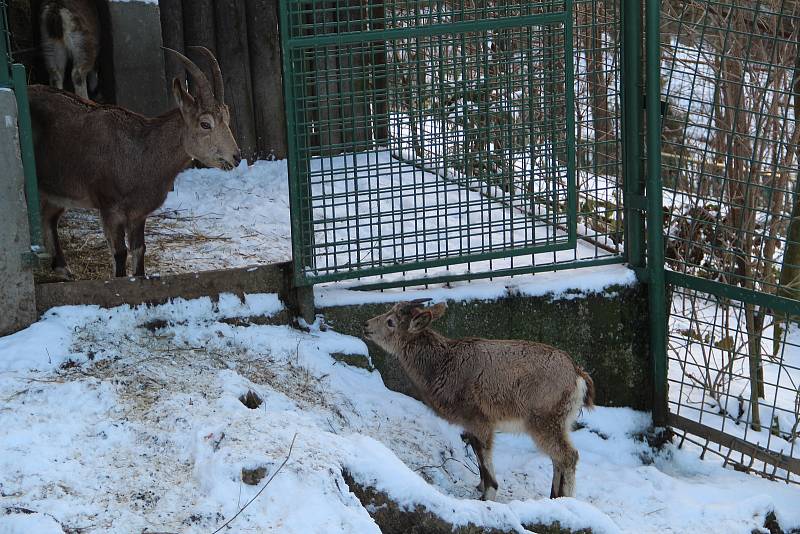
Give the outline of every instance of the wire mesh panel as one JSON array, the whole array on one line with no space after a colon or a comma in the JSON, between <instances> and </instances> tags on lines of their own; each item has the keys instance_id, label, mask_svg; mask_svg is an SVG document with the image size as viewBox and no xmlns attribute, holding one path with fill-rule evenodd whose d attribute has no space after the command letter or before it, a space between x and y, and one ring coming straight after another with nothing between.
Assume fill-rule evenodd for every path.
<instances>
[{"instance_id":1,"label":"wire mesh panel","mask_svg":"<svg viewBox=\"0 0 800 534\"><path fill-rule=\"evenodd\" d=\"M572 16L569 2L469 2L438 1L368 2L339 0L313 1L284 0L282 12L285 81L290 147L290 173L295 267L301 283L306 283L471 262L471 271L479 262L576 247L575 136Z\"/></svg>"},{"instance_id":2,"label":"wire mesh panel","mask_svg":"<svg viewBox=\"0 0 800 534\"><path fill-rule=\"evenodd\" d=\"M800 350L797 325L800 309L800 205L798 201L798 87L798 47L800 8L797 3L776 0L715 2L704 1L662 2L662 94L666 103L662 133L662 175L664 183L667 276L672 288L669 328L669 406L673 423L705 448L719 453L728 463L782 480L800 482Z\"/></svg>"}]
</instances>

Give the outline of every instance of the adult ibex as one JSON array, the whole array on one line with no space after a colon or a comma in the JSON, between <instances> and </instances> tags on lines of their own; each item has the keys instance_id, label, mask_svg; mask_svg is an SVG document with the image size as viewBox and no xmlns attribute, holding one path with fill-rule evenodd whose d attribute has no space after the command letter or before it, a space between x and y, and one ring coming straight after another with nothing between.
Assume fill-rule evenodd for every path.
<instances>
[{"instance_id":1,"label":"adult ibex","mask_svg":"<svg viewBox=\"0 0 800 534\"><path fill-rule=\"evenodd\" d=\"M173 79L172 90L178 108L155 118L147 118L120 107L96 104L66 92L44 86L32 86L29 91L44 232L48 247L53 254L53 269L64 276L71 277L59 242L57 229L59 219L67 208L77 207L98 209L109 246L113 255L115 276L125 276L127 253L125 235L132 255L134 276L144 276L144 229L147 216L162 205L178 173L187 168L193 157L207 166L230 170L241 162L240 152L229 126L229 111L224 102L223 80L217 60L206 48L198 47L210 63L214 82L213 90L201 69L185 56L173 50L191 75L196 89L196 98L187 93L181 80Z\"/></svg>"},{"instance_id":2,"label":"adult ibex","mask_svg":"<svg viewBox=\"0 0 800 534\"><path fill-rule=\"evenodd\" d=\"M506 340L490 340L478 338L450 339L430 329L430 324L444 314L446 306L442 303L426 308L423 303L429 299L397 303L386 313L371 319L364 324L365 336L396 357L428 405L443 418L465 428L464 439L471 444L479 461L480 479L479 489L484 500L494 499L498 486L493 468L492 453L494 430L503 428L528 433L540 449L551 458L554 465L550 497L575 496L575 476L578 454L568 435L580 409L593 406L594 386L592 379L564 352L544 344L526 341Z\"/></svg>"},{"instance_id":3,"label":"adult ibex","mask_svg":"<svg viewBox=\"0 0 800 534\"><path fill-rule=\"evenodd\" d=\"M40 15L40 25L42 50L51 85L62 90L68 61L72 60L71 78L75 93L88 99L87 78L94 77L92 81L96 82L95 64L97 59L100 39L98 14L94 0L45 0L42 4Z\"/></svg>"}]
</instances>

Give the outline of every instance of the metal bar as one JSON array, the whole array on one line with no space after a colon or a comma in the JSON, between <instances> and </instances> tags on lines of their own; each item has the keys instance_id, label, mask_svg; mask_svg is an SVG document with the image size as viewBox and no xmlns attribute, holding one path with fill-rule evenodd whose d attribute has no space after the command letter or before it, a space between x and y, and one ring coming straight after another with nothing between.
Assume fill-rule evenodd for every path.
<instances>
[{"instance_id":1,"label":"metal bar","mask_svg":"<svg viewBox=\"0 0 800 534\"><path fill-rule=\"evenodd\" d=\"M14 90L17 102L20 145L20 150L25 176L25 189L30 232L31 250L36 256L45 254L40 213L40 202L38 190L36 168L30 112L27 92L25 68L19 64L12 65Z\"/></svg>"},{"instance_id":2,"label":"metal bar","mask_svg":"<svg viewBox=\"0 0 800 534\"><path fill-rule=\"evenodd\" d=\"M621 73L623 81L622 99L623 141L624 209L625 255L632 267L645 267L644 230L644 215L642 210L646 209L645 205L638 205L630 200L642 198L643 190L641 148L642 82L641 59L642 31L641 24L641 0L623 0L622 60L623 64Z\"/></svg>"},{"instance_id":3,"label":"metal bar","mask_svg":"<svg viewBox=\"0 0 800 534\"><path fill-rule=\"evenodd\" d=\"M575 128L574 62L573 45L574 40L573 27L573 1L567 0L565 4L566 8L564 26L565 58L565 87L566 145L567 191L567 216L569 241L573 249L577 243L577 202Z\"/></svg>"},{"instance_id":4,"label":"metal bar","mask_svg":"<svg viewBox=\"0 0 800 534\"><path fill-rule=\"evenodd\" d=\"M371 41L420 38L446 34L456 34L468 32L476 32L532 26L542 26L560 23L567 24L566 14L564 12L503 18L490 18L450 23L441 23L411 27L397 28L360 32L339 33L302 37L288 37L285 44L288 50L326 46L359 43L369 40Z\"/></svg>"},{"instance_id":5,"label":"metal bar","mask_svg":"<svg viewBox=\"0 0 800 534\"><path fill-rule=\"evenodd\" d=\"M604 258L579 261L572 261L561 264L554 264L535 266L529 266L506 269L500 269L489 272L456 274L381 282L371 282L351 287L347 289L360 290L377 290L401 287L405 287L471 280L548 272L620 264L626 262L622 256L612 256Z\"/></svg>"},{"instance_id":6,"label":"metal bar","mask_svg":"<svg viewBox=\"0 0 800 534\"><path fill-rule=\"evenodd\" d=\"M769 308L774 311L785 313L792 315L797 313L800 302L793 299L769 294L739 286L728 284L673 271L666 271L665 280L669 284L702 292L711 295Z\"/></svg>"},{"instance_id":7,"label":"metal bar","mask_svg":"<svg viewBox=\"0 0 800 534\"><path fill-rule=\"evenodd\" d=\"M764 448L760 446L730 435L716 429L681 416L669 413L667 421L669 425L709 440L735 451L800 476L800 459L787 456Z\"/></svg>"},{"instance_id":8,"label":"metal bar","mask_svg":"<svg viewBox=\"0 0 800 534\"><path fill-rule=\"evenodd\" d=\"M457 263L464 263L512 257L547 252L554 252L562 250L570 250L575 247L567 241L561 244L547 245L508 250L502 250L494 252L453 257L448 257L423 261L414 261L413 263L393 264L314 276L302 272L296 281L299 285L307 285L325 282L372 276L391 273L445 266ZM487 274L491 276L498 276L498 270L492 270ZM472 277L477 277L477 273L471 273Z\"/></svg>"},{"instance_id":9,"label":"metal bar","mask_svg":"<svg viewBox=\"0 0 800 534\"><path fill-rule=\"evenodd\" d=\"M650 348L652 363L654 386L653 420L655 425L662 426L666 423L667 407L667 367L666 340L667 320L664 269L663 207L661 172L660 59L660 2L656 0L646 0L646 105L647 123L646 132L647 154L647 196L648 200L647 225L647 262L650 278L648 293L650 320Z\"/></svg>"},{"instance_id":10,"label":"metal bar","mask_svg":"<svg viewBox=\"0 0 800 534\"><path fill-rule=\"evenodd\" d=\"M284 87L287 130L287 164L289 180L289 194L292 207L290 213L293 271L298 281L303 268L303 226L302 211L299 207L301 196L299 192L296 178L298 174L299 151L297 146L299 137L296 133L295 116L296 110L294 85L292 77L294 70L292 66L293 56L288 49L290 23L289 18L288 0L282 0L280 4L279 31L282 43L282 76Z\"/></svg>"}]
</instances>

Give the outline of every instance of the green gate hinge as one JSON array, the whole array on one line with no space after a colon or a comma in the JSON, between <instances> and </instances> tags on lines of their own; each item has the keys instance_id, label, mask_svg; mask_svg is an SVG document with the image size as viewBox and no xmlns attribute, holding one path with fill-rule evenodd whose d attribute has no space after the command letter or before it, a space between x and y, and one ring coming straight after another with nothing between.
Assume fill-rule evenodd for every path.
<instances>
[{"instance_id":1,"label":"green gate hinge","mask_svg":"<svg viewBox=\"0 0 800 534\"><path fill-rule=\"evenodd\" d=\"M643 212L647 211L647 199L645 196L635 193L629 192L624 193L624 205L628 208L638 210Z\"/></svg>"}]
</instances>

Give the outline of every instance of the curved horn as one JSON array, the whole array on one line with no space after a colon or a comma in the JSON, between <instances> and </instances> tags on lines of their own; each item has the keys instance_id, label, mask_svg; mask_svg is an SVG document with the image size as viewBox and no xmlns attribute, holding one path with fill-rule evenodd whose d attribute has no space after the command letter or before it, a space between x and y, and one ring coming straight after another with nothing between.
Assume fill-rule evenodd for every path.
<instances>
[{"instance_id":1,"label":"curved horn","mask_svg":"<svg viewBox=\"0 0 800 534\"><path fill-rule=\"evenodd\" d=\"M186 56L176 50L166 47L162 47L163 49L171 52L182 62L194 81L198 89L198 94L203 105L207 106L213 104L214 96L209 85L208 79L200 68Z\"/></svg>"},{"instance_id":2,"label":"curved horn","mask_svg":"<svg viewBox=\"0 0 800 534\"><path fill-rule=\"evenodd\" d=\"M214 93L218 102L224 103L224 85L221 70L218 61L210 50L203 46L190 46L189 48L200 51L205 56L211 67L214 83Z\"/></svg>"}]
</instances>

